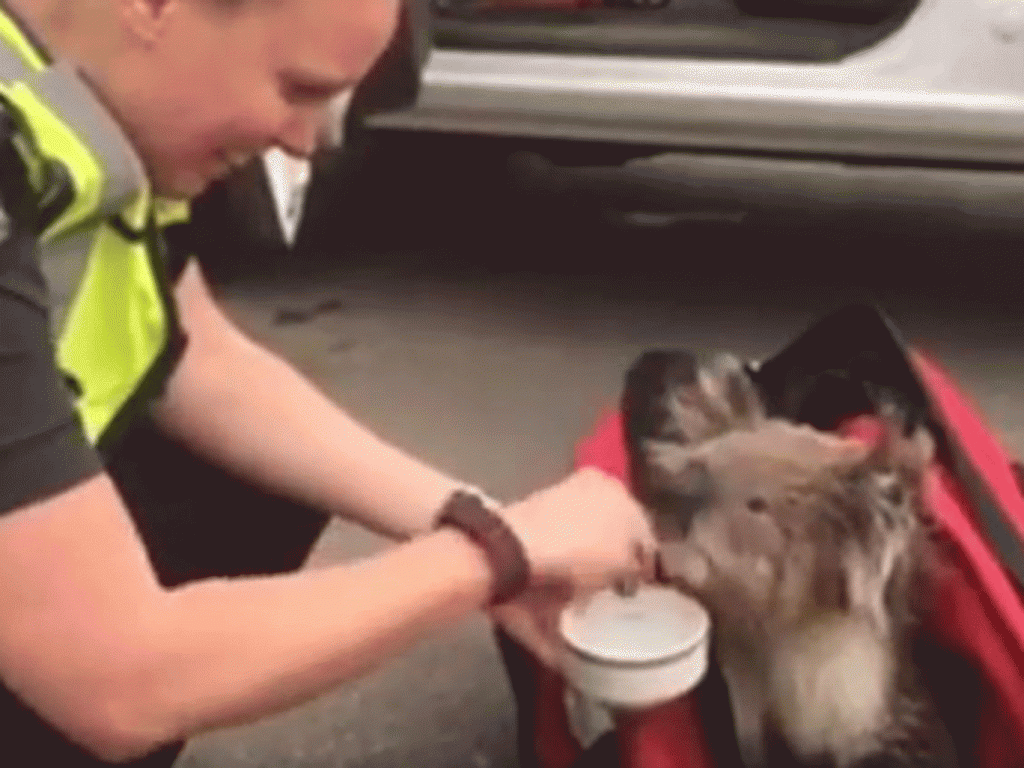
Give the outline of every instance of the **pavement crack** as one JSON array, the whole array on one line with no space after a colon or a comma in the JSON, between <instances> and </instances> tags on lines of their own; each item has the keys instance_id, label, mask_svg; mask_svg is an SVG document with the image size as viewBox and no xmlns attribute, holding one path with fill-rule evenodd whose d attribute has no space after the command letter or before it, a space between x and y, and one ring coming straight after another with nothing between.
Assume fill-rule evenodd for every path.
<instances>
[{"instance_id":1,"label":"pavement crack","mask_svg":"<svg viewBox=\"0 0 1024 768\"><path fill-rule=\"evenodd\" d=\"M331 298L323 301L310 309L280 308L276 311L273 321L274 325L302 324L310 321L323 314L345 311L346 307L343 301L337 298Z\"/></svg>"},{"instance_id":2,"label":"pavement crack","mask_svg":"<svg viewBox=\"0 0 1024 768\"><path fill-rule=\"evenodd\" d=\"M349 352L357 346L357 341L352 339L341 339L328 349L332 352Z\"/></svg>"}]
</instances>

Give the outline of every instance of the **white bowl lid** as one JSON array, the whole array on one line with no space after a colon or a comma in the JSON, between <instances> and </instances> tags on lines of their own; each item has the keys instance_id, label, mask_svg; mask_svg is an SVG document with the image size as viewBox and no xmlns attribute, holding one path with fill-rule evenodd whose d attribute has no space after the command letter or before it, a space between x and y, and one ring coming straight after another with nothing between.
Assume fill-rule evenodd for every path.
<instances>
[{"instance_id":1,"label":"white bowl lid","mask_svg":"<svg viewBox=\"0 0 1024 768\"><path fill-rule=\"evenodd\" d=\"M668 660L690 651L706 639L711 627L710 617L705 609L694 599L671 588L643 585L634 596L621 596L611 589L598 592L589 602L569 606L560 617L560 633L570 648L595 660L623 664L646 664Z\"/></svg>"}]
</instances>

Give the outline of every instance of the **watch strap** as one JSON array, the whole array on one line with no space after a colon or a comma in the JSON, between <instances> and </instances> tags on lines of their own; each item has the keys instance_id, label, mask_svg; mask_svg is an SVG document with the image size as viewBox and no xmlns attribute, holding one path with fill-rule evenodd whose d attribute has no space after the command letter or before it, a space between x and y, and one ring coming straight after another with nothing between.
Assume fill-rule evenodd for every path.
<instances>
[{"instance_id":1,"label":"watch strap","mask_svg":"<svg viewBox=\"0 0 1024 768\"><path fill-rule=\"evenodd\" d=\"M437 517L435 527L439 528L447 526L460 530L482 549L491 568L493 578L491 604L503 603L518 595L529 583L530 569L523 547L517 536L499 514L488 508L483 499L475 493L460 490L453 493L446 501Z\"/></svg>"}]
</instances>

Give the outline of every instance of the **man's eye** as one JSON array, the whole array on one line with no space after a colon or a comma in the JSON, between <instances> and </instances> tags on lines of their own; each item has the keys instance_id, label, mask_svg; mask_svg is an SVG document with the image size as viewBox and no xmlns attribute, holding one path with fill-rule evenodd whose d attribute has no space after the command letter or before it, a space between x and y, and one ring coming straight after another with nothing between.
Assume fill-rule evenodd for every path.
<instances>
[{"instance_id":1,"label":"man's eye","mask_svg":"<svg viewBox=\"0 0 1024 768\"><path fill-rule=\"evenodd\" d=\"M308 103L326 101L332 97L332 92L322 87L297 83L291 83L285 87L285 95L288 101L295 103Z\"/></svg>"}]
</instances>

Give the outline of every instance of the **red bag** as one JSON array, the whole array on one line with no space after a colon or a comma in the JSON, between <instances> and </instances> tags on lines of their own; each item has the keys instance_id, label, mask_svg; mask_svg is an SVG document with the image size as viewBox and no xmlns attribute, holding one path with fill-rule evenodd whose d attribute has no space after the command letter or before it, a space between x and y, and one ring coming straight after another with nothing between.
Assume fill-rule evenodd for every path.
<instances>
[{"instance_id":1,"label":"red bag","mask_svg":"<svg viewBox=\"0 0 1024 768\"><path fill-rule=\"evenodd\" d=\"M951 542L951 569L938 587L938 609L925 628L935 644L963 661L968 673L959 681L971 690L973 721L965 764L985 768L1024 767L1024 498L1010 458L985 424L978 411L937 362L918 350L907 350L886 318L873 308L852 307L837 312L811 328L784 351L751 372L777 413L870 441L879 435L866 391L880 386L899 393L906 405L927 420L937 438L937 456L926 486L927 503ZM716 695L710 682L679 701L622 721L614 735L584 751L571 734L565 713L563 680L506 647L506 658L520 710L523 765L550 768L595 765L629 768L717 768L711 734L715 728L715 709L703 706ZM621 415L614 409L603 415L575 452L575 467L593 466L628 482L628 461ZM533 676L526 687L517 675Z\"/></svg>"}]
</instances>

